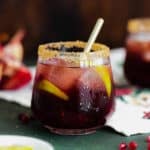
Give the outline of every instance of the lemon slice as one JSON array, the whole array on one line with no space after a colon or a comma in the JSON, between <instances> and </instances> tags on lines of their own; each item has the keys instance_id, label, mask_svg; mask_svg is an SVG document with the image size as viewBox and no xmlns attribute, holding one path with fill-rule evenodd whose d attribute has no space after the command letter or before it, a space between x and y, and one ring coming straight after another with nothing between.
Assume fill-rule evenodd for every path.
<instances>
[{"instance_id":1,"label":"lemon slice","mask_svg":"<svg viewBox=\"0 0 150 150\"><path fill-rule=\"evenodd\" d=\"M0 150L33 150L31 147L27 146L0 146Z\"/></svg>"},{"instance_id":2,"label":"lemon slice","mask_svg":"<svg viewBox=\"0 0 150 150\"><path fill-rule=\"evenodd\" d=\"M45 91L50 93L66 101L69 99L68 95L67 95L56 86L49 81L47 80L43 80L38 83L38 88Z\"/></svg>"},{"instance_id":3,"label":"lemon slice","mask_svg":"<svg viewBox=\"0 0 150 150\"><path fill-rule=\"evenodd\" d=\"M110 96L111 92L111 82L110 73L108 67L104 66L99 66L95 67L96 70L100 76L105 86L108 96Z\"/></svg>"}]
</instances>

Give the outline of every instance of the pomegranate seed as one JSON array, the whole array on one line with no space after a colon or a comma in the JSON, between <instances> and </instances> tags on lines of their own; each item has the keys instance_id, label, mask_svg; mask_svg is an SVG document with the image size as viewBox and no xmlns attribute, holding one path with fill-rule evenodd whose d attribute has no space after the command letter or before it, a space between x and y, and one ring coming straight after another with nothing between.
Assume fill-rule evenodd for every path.
<instances>
[{"instance_id":1,"label":"pomegranate seed","mask_svg":"<svg viewBox=\"0 0 150 150\"><path fill-rule=\"evenodd\" d=\"M127 95L131 93L133 90L129 88L123 88L121 89L116 89L115 93L117 97L118 96Z\"/></svg>"},{"instance_id":2,"label":"pomegranate seed","mask_svg":"<svg viewBox=\"0 0 150 150\"><path fill-rule=\"evenodd\" d=\"M30 119L30 116L27 114L25 113L21 113L18 115L18 119L23 123L28 123Z\"/></svg>"},{"instance_id":3,"label":"pomegranate seed","mask_svg":"<svg viewBox=\"0 0 150 150\"><path fill-rule=\"evenodd\" d=\"M146 142L150 143L150 135L146 137Z\"/></svg>"},{"instance_id":4,"label":"pomegranate seed","mask_svg":"<svg viewBox=\"0 0 150 150\"><path fill-rule=\"evenodd\" d=\"M132 140L129 144L129 150L136 150L138 146L137 142L133 141Z\"/></svg>"},{"instance_id":5,"label":"pomegranate seed","mask_svg":"<svg viewBox=\"0 0 150 150\"><path fill-rule=\"evenodd\" d=\"M124 142L123 142L119 144L119 150L126 150L127 148L127 144Z\"/></svg>"}]
</instances>

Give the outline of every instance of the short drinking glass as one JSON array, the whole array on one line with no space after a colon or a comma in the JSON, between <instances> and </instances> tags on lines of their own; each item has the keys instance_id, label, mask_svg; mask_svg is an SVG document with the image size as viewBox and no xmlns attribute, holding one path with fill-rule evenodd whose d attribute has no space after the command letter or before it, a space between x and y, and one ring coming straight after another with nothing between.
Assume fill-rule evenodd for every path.
<instances>
[{"instance_id":1,"label":"short drinking glass","mask_svg":"<svg viewBox=\"0 0 150 150\"><path fill-rule=\"evenodd\" d=\"M88 53L84 53L83 50L86 44L85 42L77 41L71 42L60 42L40 45L38 51L38 59L32 97L32 109L33 113L37 119L41 121L50 131L59 134L65 134L69 135L80 134L87 134L95 132L96 130L104 125L109 115L113 112L114 108L114 91L112 74L109 56L109 48L102 44L93 43L92 50Z\"/></svg>"}]
</instances>

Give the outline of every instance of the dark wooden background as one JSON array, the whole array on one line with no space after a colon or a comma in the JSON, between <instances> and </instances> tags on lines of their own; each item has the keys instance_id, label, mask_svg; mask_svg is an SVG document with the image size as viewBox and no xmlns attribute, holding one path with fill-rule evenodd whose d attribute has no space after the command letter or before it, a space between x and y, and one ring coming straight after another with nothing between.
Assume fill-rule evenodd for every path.
<instances>
[{"instance_id":1,"label":"dark wooden background","mask_svg":"<svg viewBox=\"0 0 150 150\"><path fill-rule=\"evenodd\" d=\"M0 33L6 32L11 36L20 28L24 28L26 31L26 36L23 42L25 47L25 59L35 58L37 52L37 48L40 43L50 42L54 41L77 40L82 40L86 41L98 17L102 17L105 19L105 23L100 35L97 40L97 42L102 42L110 46L111 48L116 47L123 46L126 35L126 23L129 18L142 17L150 17L150 0L0 0Z\"/></svg>"}]
</instances>

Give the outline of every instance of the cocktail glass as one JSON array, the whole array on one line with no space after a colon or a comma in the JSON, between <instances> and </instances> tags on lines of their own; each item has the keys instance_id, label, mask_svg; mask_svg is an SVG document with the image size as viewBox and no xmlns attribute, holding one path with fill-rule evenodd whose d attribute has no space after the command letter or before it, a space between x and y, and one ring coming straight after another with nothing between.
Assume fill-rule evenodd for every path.
<instances>
[{"instance_id":1,"label":"cocktail glass","mask_svg":"<svg viewBox=\"0 0 150 150\"><path fill-rule=\"evenodd\" d=\"M137 19L132 19L128 21L128 26L127 26L129 34L128 35L126 41L126 57L124 67L125 74L130 83L131 83L138 86L145 87L150 87L150 18L139 18Z\"/></svg>"},{"instance_id":2,"label":"cocktail glass","mask_svg":"<svg viewBox=\"0 0 150 150\"><path fill-rule=\"evenodd\" d=\"M86 44L86 43L79 41L72 42L62 42L40 45L38 51L38 59L33 91L32 100L32 109L33 113L37 119L41 121L50 131L59 134L65 134L69 135L80 134L87 134L95 132L96 130L104 125L108 117L113 112L114 108L114 90L112 74L109 56L109 49L107 46L100 44L93 44L91 52L87 53L82 52Z\"/></svg>"}]
</instances>

